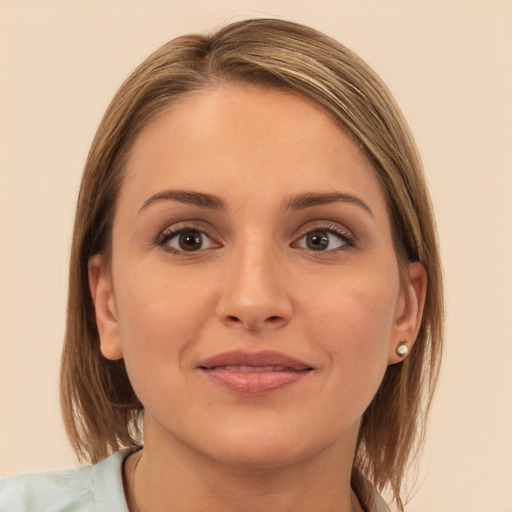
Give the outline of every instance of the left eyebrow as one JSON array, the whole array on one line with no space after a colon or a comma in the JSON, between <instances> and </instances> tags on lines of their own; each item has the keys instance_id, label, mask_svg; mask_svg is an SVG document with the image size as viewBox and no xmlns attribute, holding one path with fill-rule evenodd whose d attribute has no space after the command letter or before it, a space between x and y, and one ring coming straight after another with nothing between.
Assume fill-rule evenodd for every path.
<instances>
[{"instance_id":1,"label":"left eyebrow","mask_svg":"<svg viewBox=\"0 0 512 512\"><path fill-rule=\"evenodd\" d=\"M339 202L352 204L361 208L373 218L375 217L370 207L359 197L351 194L336 192L328 192L326 193L306 193L291 197L285 204L286 209L300 210L316 206Z\"/></svg>"}]
</instances>

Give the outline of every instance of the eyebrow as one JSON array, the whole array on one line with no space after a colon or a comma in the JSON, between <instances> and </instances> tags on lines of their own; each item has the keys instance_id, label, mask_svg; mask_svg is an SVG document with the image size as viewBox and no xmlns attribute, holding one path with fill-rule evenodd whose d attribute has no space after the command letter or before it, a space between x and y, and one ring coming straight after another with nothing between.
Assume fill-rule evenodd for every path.
<instances>
[{"instance_id":1,"label":"eyebrow","mask_svg":"<svg viewBox=\"0 0 512 512\"><path fill-rule=\"evenodd\" d=\"M337 192L330 192L326 193L306 193L291 197L286 204L286 209L290 208L296 210L300 210L316 206L340 202L352 204L361 208L373 218L375 218L371 209L360 197L350 194Z\"/></svg>"},{"instance_id":2,"label":"eyebrow","mask_svg":"<svg viewBox=\"0 0 512 512\"><path fill-rule=\"evenodd\" d=\"M139 213L154 203L163 200L171 200L204 208L216 210L225 210L225 202L218 196L204 193L180 190L166 190L153 195L144 202L140 208Z\"/></svg>"},{"instance_id":3,"label":"eyebrow","mask_svg":"<svg viewBox=\"0 0 512 512\"><path fill-rule=\"evenodd\" d=\"M329 204L339 202L352 204L361 208L374 218L372 210L363 200L356 196L351 194L336 192L328 192L326 193L305 193L290 197L285 203L285 209L301 210L316 206ZM139 213L154 203L163 200L170 200L214 210L226 210L226 204L222 198L216 195L190 191L180 190L167 190L155 194L146 200L140 208Z\"/></svg>"}]
</instances>

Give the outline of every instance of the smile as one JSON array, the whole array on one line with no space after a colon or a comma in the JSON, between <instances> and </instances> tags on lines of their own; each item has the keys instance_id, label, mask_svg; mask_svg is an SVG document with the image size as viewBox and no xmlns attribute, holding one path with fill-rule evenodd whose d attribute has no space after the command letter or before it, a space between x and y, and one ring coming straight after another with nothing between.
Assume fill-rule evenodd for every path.
<instances>
[{"instance_id":1,"label":"smile","mask_svg":"<svg viewBox=\"0 0 512 512\"><path fill-rule=\"evenodd\" d=\"M260 395L297 383L314 369L308 364L286 355L272 351L265 351L257 353L250 353L234 351L215 356L203 362L199 367L213 382L239 394L250 395Z\"/></svg>"},{"instance_id":2,"label":"smile","mask_svg":"<svg viewBox=\"0 0 512 512\"><path fill-rule=\"evenodd\" d=\"M282 372L290 370L290 369L284 366L259 366L237 365L228 365L224 366L217 366L213 368L216 370L223 370L235 372L248 373L256 372L260 373L265 372Z\"/></svg>"}]
</instances>

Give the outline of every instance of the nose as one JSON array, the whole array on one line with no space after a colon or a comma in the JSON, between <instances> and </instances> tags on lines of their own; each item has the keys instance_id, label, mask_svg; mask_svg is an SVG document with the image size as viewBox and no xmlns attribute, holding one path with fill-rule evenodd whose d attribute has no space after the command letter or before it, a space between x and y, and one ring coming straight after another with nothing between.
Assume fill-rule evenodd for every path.
<instances>
[{"instance_id":1,"label":"nose","mask_svg":"<svg viewBox=\"0 0 512 512\"><path fill-rule=\"evenodd\" d=\"M232 327L241 327L251 331L256 331L280 328L288 324L293 314L293 306L283 270L276 253L270 248L257 247L253 246L235 255L227 265L223 273L224 277L221 287L222 291L217 308L217 317L225 324Z\"/></svg>"}]
</instances>

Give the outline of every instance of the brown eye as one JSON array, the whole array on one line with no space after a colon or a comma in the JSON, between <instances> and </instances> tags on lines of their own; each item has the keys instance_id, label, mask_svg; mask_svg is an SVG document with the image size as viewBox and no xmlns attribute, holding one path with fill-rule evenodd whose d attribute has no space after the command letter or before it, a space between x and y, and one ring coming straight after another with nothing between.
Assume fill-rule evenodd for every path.
<instances>
[{"instance_id":1,"label":"brown eye","mask_svg":"<svg viewBox=\"0 0 512 512\"><path fill-rule=\"evenodd\" d=\"M353 245L350 239L344 235L331 230L323 229L317 229L310 231L304 235L297 241L295 246L317 252L327 252Z\"/></svg>"},{"instance_id":2,"label":"brown eye","mask_svg":"<svg viewBox=\"0 0 512 512\"><path fill-rule=\"evenodd\" d=\"M178 237L178 243L180 249L187 252L200 250L203 246L203 242L202 233L195 231L188 231L180 233Z\"/></svg>"},{"instance_id":3,"label":"brown eye","mask_svg":"<svg viewBox=\"0 0 512 512\"><path fill-rule=\"evenodd\" d=\"M329 248L329 233L322 231L314 231L305 235L305 241L308 248L315 251L321 251L325 250Z\"/></svg>"},{"instance_id":4,"label":"brown eye","mask_svg":"<svg viewBox=\"0 0 512 512\"><path fill-rule=\"evenodd\" d=\"M218 248L222 246L216 243L201 230L190 228L185 228L174 231L172 230L162 233L156 243L167 252L176 254L191 253L197 252L212 248Z\"/></svg>"}]
</instances>

